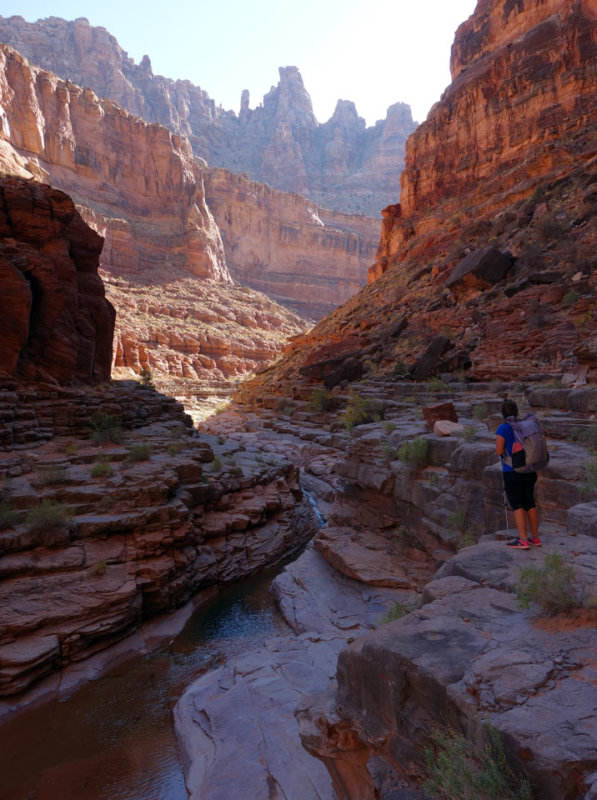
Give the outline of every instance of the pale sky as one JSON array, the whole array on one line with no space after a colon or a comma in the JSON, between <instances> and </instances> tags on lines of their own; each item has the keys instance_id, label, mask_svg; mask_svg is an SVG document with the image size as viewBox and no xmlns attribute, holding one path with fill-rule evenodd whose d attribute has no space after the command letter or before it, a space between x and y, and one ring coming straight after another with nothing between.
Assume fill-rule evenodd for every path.
<instances>
[{"instance_id":1,"label":"pale sky","mask_svg":"<svg viewBox=\"0 0 597 800\"><path fill-rule=\"evenodd\" d=\"M319 122L326 122L333 113L337 99L352 100L369 126L386 116L387 107L399 101L410 104L414 119L421 123L450 81L449 60L455 29L475 10L476 0L169 0L159 3L141 0L0 0L0 16L19 15L30 21L55 15L69 20L85 16L92 25L105 27L137 64L146 53L151 59L153 72L174 79L187 79L204 89L217 104L239 113L241 90L250 90L250 107L255 109L271 86L279 83L278 66L298 66Z\"/></svg>"}]
</instances>

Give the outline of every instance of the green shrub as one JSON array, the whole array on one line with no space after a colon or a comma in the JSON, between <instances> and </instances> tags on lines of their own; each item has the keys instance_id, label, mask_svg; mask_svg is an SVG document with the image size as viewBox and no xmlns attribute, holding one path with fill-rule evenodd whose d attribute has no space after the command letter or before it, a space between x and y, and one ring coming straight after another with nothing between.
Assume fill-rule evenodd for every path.
<instances>
[{"instance_id":1,"label":"green shrub","mask_svg":"<svg viewBox=\"0 0 597 800\"><path fill-rule=\"evenodd\" d=\"M184 449L184 443L177 441L168 444L167 451L170 456L176 455Z\"/></svg>"},{"instance_id":2,"label":"green shrub","mask_svg":"<svg viewBox=\"0 0 597 800\"><path fill-rule=\"evenodd\" d=\"M66 482L68 478L68 471L65 465L48 465L40 468L37 478L37 483L42 486L49 485L58 485Z\"/></svg>"},{"instance_id":3,"label":"green shrub","mask_svg":"<svg viewBox=\"0 0 597 800\"><path fill-rule=\"evenodd\" d=\"M57 529L65 526L69 523L71 510L69 506L65 504L56 503L46 499L40 505L33 508L29 511L26 517L25 522L27 528L30 532L41 533Z\"/></svg>"},{"instance_id":4,"label":"green shrub","mask_svg":"<svg viewBox=\"0 0 597 800\"><path fill-rule=\"evenodd\" d=\"M355 392L351 392L347 406L342 416L343 423L348 430L352 430L356 426L373 422L378 422L382 419L383 409L380 403L371 399L363 397Z\"/></svg>"},{"instance_id":5,"label":"green shrub","mask_svg":"<svg viewBox=\"0 0 597 800\"><path fill-rule=\"evenodd\" d=\"M416 608L417 604L416 600L404 601L406 602L396 601L390 606L387 612L380 621L380 624L384 624L388 622L402 618L412 612Z\"/></svg>"},{"instance_id":6,"label":"green shrub","mask_svg":"<svg viewBox=\"0 0 597 800\"><path fill-rule=\"evenodd\" d=\"M484 404L474 405L472 412L473 418L480 421L484 420L487 416L488 412L487 406Z\"/></svg>"},{"instance_id":7,"label":"green shrub","mask_svg":"<svg viewBox=\"0 0 597 800\"><path fill-rule=\"evenodd\" d=\"M388 435L395 430L397 426L396 422L389 420L384 423L383 428L384 432Z\"/></svg>"},{"instance_id":8,"label":"green shrub","mask_svg":"<svg viewBox=\"0 0 597 800\"><path fill-rule=\"evenodd\" d=\"M571 429L568 437L569 441L578 442L587 446L591 450L597 450L597 427L593 426L594 427L587 428L575 427Z\"/></svg>"},{"instance_id":9,"label":"green shrub","mask_svg":"<svg viewBox=\"0 0 597 800\"><path fill-rule=\"evenodd\" d=\"M426 381L426 386L429 391L436 392L440 392L445 390L446 386L442 380L437 376L432 376Z\"/></svg>"},{"instance_id":10,"label":"green shrub","mask_svg":"<svg viewBox=\"0 0 597 800\"><path fill-rule=\"evenodd\" d=\"M103 576L106 572L106 564L105 560L99 560L91 569L91 575L98 577Z\"/></svg>"},{"instance_id":11,"label":"green shrub","mask_svg":"<svg viewBox=\"0 0 597 800\"><path fill-rule=\"evenodd\" d=\"M516 591L520 608L526 609L530 607L531 603L538 605L542 613L549 616L561 613L567 613L572 609L582 607L584 603L584 597L574 568L560 553L553 553L545 556L543 566L539 568L532 566L521 568Z\"/></svg>"},{"instance_id":12,"label":"green shrub","mask_svg":"<svg viewBox=\"0 0 597 800\"><path fill-rule=\"evenodd\" d=\"M387 441L383 441L381 445L381 452L383 457L385 461L395 461L398 457L398 448L394 447Z\"/></svg>"},{"instance_id":13,"label":"green shrub","mask_svg":"<svg viewBox=\"0 0 597 800\"><path fill-rule=\"evenodd\" d=\"M584 478L580 490L583 496L592 495L597 492L597 459L593 458L585 465L584 472Z\"/></svg>"},{"instance_id":14,"label":"green shrub","mask_svg":"<svg viewBox=\"0 0 597 800\"><path fill-rule=\"evenodd\" d=\"M307 410L312 413L327 412L334 410L337 406L337 400L326 390L322 387L316 387L309 398L306 405Z\"/></svg>"},{"instance_id":15,"label":"green shrub","mask_svg":"<svg viewBox=\"0 0 597 800\"><path fill-rule=\"evenodd\" d=\"M119 416L97 412L91 419L91 424L92 428L91 439L98 442L104 442L121 443L125 437L122 428L122 421Z\"/></svg>"},{"instance_id":16,"label":"green shrub","mask_svg":"<svg viewBox=\"0 0 597 800\"><path fill-rule=\"evenodd\" d=\"M145 461L150 459L152 454L152 448L150 444L146 442L142 442L134 445L128 450L128 460L135 462Z\"/></svg>"},{"instance_id":17,"label":"green shrub","mask_svg":"<svg viewBox=\"0 0 597 800\"><path fill-rule=\"evenodd\" d=\"M144 365L140 372L140 383L144 388L155 389L153 374L150 368Z\"/></svg>"},{"instance_id":18,"label":"green shrub","mask_svg":"<svg viewBox=\"0 0 597 800\"><path fill-rule=\"evenodd\" d=\"M448 518L448 523L452 529L458 531L462 531L466 523L466 510L459 510L450 514Z\"/></svg>"},{"instance_id":19,"label":"green shrub","mask_svg":"<svg viewBox=\"0 0 597 800\"><path fill-rule=\"evenodd\" d=\"M211 468L214 470L220 470L222 467L222 461L220 457L216 455L210 463ZM260 461L259 457L257 460Z\"/></svg>"},{"instance_id":20,"label":"green shrub","mask_svg":"<svg viewBox=\"0 0 597 800\"><path fill-rule=\"evenodd\" d=\"M18 513L10 503L6 501L0 501L0 530L3 530L7 528L12 527L17 523L19 517Z\"/></svg>"},{"instance_id":21,"label":"green shrub","mask_svg":"<svg viewBox=\"0 0 597 800\"><path fill-rule=\"evenodd\" d=\"M470 442L474 441L476 437L477 431L476 427L472 425L464 425L462 432L462 437L466 442Z\"/></svg>"},{"instance_id":22,"label":"green shrub","mask_svg":"<svg viewBox=\"0 0 597 800\"><path fill-rule=\"evenodd\" d=\"M433 735L434 746L425 750L427 779L424 786L424 791L436 800L532 800L532 791L528 782L520 779L513 772L506 759L499 734L491 725L484 726L485 743L481 746L469 741L463 736L454 732L443 732L436 730Z\"/></svg>"},{"instance_id":23,"label":"green shrub","mask_svg":"<svg viewBox=\"0 0 597 800\"><path fill-rule=\"evenodd\" d=\"M91 478L110 477L113 473L112 467L107 459L102 459L95 464L94 464L90 472Z\"/></svg>"},{"instance_id":24,"label":"green shrub","mask_svg":"<svg viewBox=\"0 0 597 800\"><path fill-rule=\"evenodd\" d=\"M398 449L398 458L402 461L416 468L422 468L428 464L429 446L428 440L423 438L417 438L403 443Z\"/></svg>"}]
</instances>

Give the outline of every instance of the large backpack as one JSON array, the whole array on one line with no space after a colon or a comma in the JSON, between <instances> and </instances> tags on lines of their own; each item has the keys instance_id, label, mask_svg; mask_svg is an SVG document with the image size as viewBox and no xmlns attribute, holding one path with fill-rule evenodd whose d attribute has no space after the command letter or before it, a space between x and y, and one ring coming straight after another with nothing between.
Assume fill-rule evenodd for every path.
<instances>
[{"instance_id":1,"label":"large backpack","mask_svg":"<svg viewBox=\"0 0 597 800\"><path fill-rule=\"evenodd\" d=\"M537 471L546 467L549 461L549 456L546 438L536 415L532 413L528 413L520 419L513 417L508 417L506 421L510 424L514 432L514 441L511 457L505 454L504 459L505 463L512 467L514 471L521 473Z\"/></svg>"}]
</instances>

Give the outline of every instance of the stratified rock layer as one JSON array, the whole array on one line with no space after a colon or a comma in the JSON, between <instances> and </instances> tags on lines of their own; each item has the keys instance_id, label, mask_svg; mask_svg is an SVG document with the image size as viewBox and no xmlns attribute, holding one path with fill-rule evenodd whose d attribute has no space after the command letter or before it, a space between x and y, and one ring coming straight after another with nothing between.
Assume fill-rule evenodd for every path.
<instances>
[{"instance_id":1,"label":"stratified rock layer","mask_svg":"<svg viewBox=\"0 0 597 800\"><path fill-rule=\"evenodd\" d=\"M62 384L73 381L92 382L107 380L110 374L115 315L113 308L106 298L98 269L103 240L84 223L69 197L57 190L18 178L1 177L0 182L0 331L0 372L10 375L51 378Z\"/></svg>"},{"instance_id":2,"label":"stratified rock layer","mask_svg":"<svg viewBox=\"0 0 597 800\"><path fill-rule=\"evenodd\" d=\"M368 128L352 102L339 100L333 116L324 124L319 124L314 116L310 99L297 67L280 67L280 82L265 95L259 108L249 109L249 91L242 92L239 114L223 110L200 88L183 79L175 81L153 74L150 60L146 55L138 66L103 27L91 27L85 17L69 22L53 16L32 24L17 16L0 19L0 40L12 46L36 64L80 85L91 87L99 96L109 98L131 113L166 126L190 140L195 154L207 160L211 166L226 168L236 173L246 173L253 179L287 192L298 192L329 208L378 216L380 210L396 197L399 176L404 163L405 141L415 127L409 107L401 102L391 106L385 119Z\"/></svg>"}]
</instances>

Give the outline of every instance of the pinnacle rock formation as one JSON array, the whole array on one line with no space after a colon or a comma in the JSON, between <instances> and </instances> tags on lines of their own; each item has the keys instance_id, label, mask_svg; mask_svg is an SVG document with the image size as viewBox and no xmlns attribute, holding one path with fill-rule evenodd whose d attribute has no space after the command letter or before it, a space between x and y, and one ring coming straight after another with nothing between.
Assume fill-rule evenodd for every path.
<instances>
[{"instance_id":1,"label":"pinnacle rock formation","mask_svg":"<svg viewBox=\"0 0 597 800\"><path fill-rule=\"evenodd\" d=\"M279 68L280 80L264 97L261 105L251 110L249 92L242 92L239 114L219 108L205 91L185 80L172 80L153 74L149 57L145 56L138 65L123 51L114 37L103 28L90 26L85 17L69 22L53 16L32 24L17 16L0 19L0 41L7 43L39 66L75 83L92 88L98 96L109 98L132 114L166 126L175 133L188 137L195 154L214 167L222 167L236 173L247 173L251 179L287 192L303 194L317 203L333 209L376 216L396 195L398 177L403 167L405 142L415 127L409 107L401 102L389 107L386 118L367 128L352 102L340 100L331 119L323 124L318 123L298 68L291 66Z\"/></svg>"},{"instance_id":2,"label":"pinnacle rock formation","mask_svg":"<svg viewBox=\"0 0 597 800\"><path fill-rule=\"evenodd\" d=\"M473 16L458 29L452 52L453 82L408 142L400 202L385 207L378 258L369 272L369 286L311 331L305 339L293 342L293 353L271 373L272 383L279 383L282 376L321 376L329 364L352 358L363 375L427 378L443 374L480 380L561 378L578 382L597 378L597 321L594 314L597 211L595 138L597 134L597 9L591 0L536 1L482 0Z\"/></svg>"}]
</instances>

